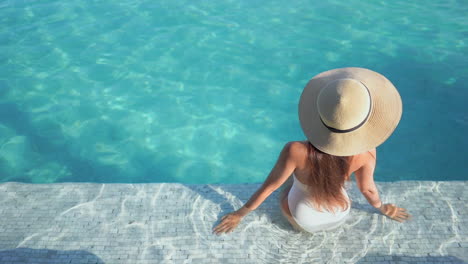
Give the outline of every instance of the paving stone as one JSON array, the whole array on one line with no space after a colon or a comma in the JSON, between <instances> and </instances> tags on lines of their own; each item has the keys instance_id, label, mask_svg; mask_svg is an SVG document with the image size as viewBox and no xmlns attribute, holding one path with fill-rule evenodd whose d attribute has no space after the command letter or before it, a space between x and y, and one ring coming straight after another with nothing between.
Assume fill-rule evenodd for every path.
<instances>
[{"instance_id":1,"label":"paving stone","mask_svg":"<svg viewBox=\"0 0 468 264\"><path fill-rule=\"evenodd\" d=\"M282 215L278 206L279 191L275 191L258 209L246 216L233 233L216 236L211 231L221 216L241 207L261 184L203 185L190 185L174 183L131 184L66 183L46 184L30 184L9 182L0 184L0 263L133 263L137 264L154 263L368 263L461 263L468 262L468 220L468 202L467 181L446 182L414 181L398 182L376 182L383 201L395 203L405 208L413 215L413 219L405 223L400 223L390 220L369 206L353 182L347 191L353 202L350 218L336 230L311 234L294 231Z\"/></svg>"}]
</instances>

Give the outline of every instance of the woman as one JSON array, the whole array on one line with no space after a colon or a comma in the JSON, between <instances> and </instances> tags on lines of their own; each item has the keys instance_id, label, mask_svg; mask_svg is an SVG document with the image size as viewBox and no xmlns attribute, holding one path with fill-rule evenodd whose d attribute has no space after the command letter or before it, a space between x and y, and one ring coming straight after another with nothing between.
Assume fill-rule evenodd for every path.
<instances>
[{"instance_id":1,"label":"woman","mask_svg":"<svg viewBox=\"0 0 468 264\"><path fill-rule=\"evenodd\" d=\"M303 142L290 142L285 145L274 167L261 187L257 190L243 207L222 217L222 222L212 230L216 234L232 232L246 214L254 210L274 191L288 181L280 199L280 208L287 219L296 230L311 232L334 229L345 221L351 206L349 198L344 187L346 182L354 172L358 188L370 204L392 219L401 222L407 220L410 216L404 209L391 204L383 204L379 197L373 178L376 161L376 147L384 142L393 132L400 120L402 112L402 105L399 93L389 80L377 73L364 68L342 68L324 72L311 79L302 93L299 104L299 117L302 129L308 140Z\"/></svg>"}]
</instances>

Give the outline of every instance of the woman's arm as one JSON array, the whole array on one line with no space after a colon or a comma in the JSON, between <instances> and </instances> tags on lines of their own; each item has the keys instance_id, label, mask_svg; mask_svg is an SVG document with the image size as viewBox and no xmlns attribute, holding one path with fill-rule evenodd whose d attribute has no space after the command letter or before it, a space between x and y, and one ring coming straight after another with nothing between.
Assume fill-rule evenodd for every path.
<instances>
[{"instance_id":1,"label":"woman's arm","mask_svg":"<svg viewBox=\"0 0 468 264\"><path fill-rule=\"evenodd\" d=\"M381 201L379 197L378 190L375 184L373 177L374 172L375 168L375 160L368 162L363 166L355 172L356 179L357 185L362 194L364 195L367 200L373 207L378 208L382 205Z\"/></svg>"},{"instance_id":2,"label":"woman's arm","mask_svg":"<svg viewBox=\"0 0 468 264\"><path fill-rule=\"evenodd\" d=\"M243 206L251 211L256 209L269 195L280 187L291 175L296 167L296 163L294 158L295 150L297 142L289 142L284 146L276 163L269 175L262 185L251 197L247 203Z\"/></svg>"},{"instance_id":3,"label":"woman's arm","mask_svg":"<svg viewBox=\"0 0 468 264\"><path fill-rule=\"evenodd\" d=\"M281 186L291 175L296 167L295 157L297 154L298 142L288 142L283 148L275 165L267 178L261 186L251 197L245 205L236 211L223 216L220 224L216 226L213 230L214 233L219 234L225 232L227 233L233 231L235 228L245 215L254 210L273 192Z\"/></svg>"},{"instance_id":4,"label":"woman's arm","mask_svg":"<svg viewBox=\"0 0 468 264\"><path fill-rule=\"evenodd\" d=\"M383 204L379 197L378 190L375 184L374 179L374 171L376 162L375 159L372 159L364 165L358 170L355 173L357 185L362 194L364 195L367 200L373 207L377 208L380 212L394 220L401 222L405 221L411 217L404 208L400 208L392 204Z\"/></svg>"}]
</instances>

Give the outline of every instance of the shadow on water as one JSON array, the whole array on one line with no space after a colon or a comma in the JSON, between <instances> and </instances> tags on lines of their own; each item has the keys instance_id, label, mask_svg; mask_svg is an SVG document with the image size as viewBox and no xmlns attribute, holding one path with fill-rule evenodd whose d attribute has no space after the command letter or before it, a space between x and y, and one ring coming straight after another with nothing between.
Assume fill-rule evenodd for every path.
<instances>
[{"instance_id":1,"label":"shadow on water","mask_svg":"<svg viewBox=\"0 0 468 264\"><path fill-rule=\"evenodd\" d=\"M462 260L456 257L452 256L427 256L423 257L405 256L371 255L367 255L355 263L359 264L382 263L404 263L408 264L431 263L441 263L460 264L467 263Z\"/></svg>"},{"instance_id":2,"label":"shadow on water","mask_svg":"<svg viewBox=\"0 0 468 264\"><path fill-rule=\"evenodd\" d=\"M220 223L221 217L238 209L233 207L232 201L227 197L223 194L232 195L237 198L243 203L247 203L247 200L239 198L239 191L242 185L235 184L225 185L221 185L215 184L211 185L193 184L184 184L184 188L185 186L195 193L199 194L205 200L209 200L213 203L219 206L219 212L217 212L216 220L211 223L211 228L213 228Z\"/></svg>"},{"instance_id":3,"label":"shadow on water","mask_svg":"<svg viewBox=\"0 0 468 264\"><path fill-rule=\"evenodd\" d=\"M81 250L62 250L44 249L22 248L17 248L13 249L5 250L0 250L0 263L19 263L23 264L32 263L72 263L102 264L106 263L94 254L87 251Z\"/></svg>"},{"instance_id":4,"label":"shadow on water","mask_svg":"<svg viewBox=\"0 0 468 264\"><path fill-rule=\"evenodd\" d=\"M377 209L373 208L370 204L367 204L355 202L353 201L351 205L351 209L353 210L357 210L364 211L370 214L380 214L380 213Z\"/></svg>"},{"instance_id":5,"label":"shadow on water","mask_svg":"<svg viewBox=\"0 0 468 264\"><path fill-rule=\"evenodd\" d=\"M279 199L281 190L277 190L266 199L272 199L278 202L273 203L276 207L273 210L265 208L261 205L255 211L259 214L267 216L271 221L272 223L276 224L281 228L287 230L294 230L290 224L287 220L283 215L280 209L280 204ZM212 200L215 204L219 204L221 209L217 217L217 221L213 223L213 228L217 225L222 216L228 213L232 212L236 210L231 203L227 201L226 197L220 195L212 189L206 189L202 191L196 186L185 185L201 195L206 199ZM365 212L370 216L374 214L381 215L381 213L370 205L366 203L361 203L353 201L351 205L351 210L357 210ZM239 185L224 185L220 186L224 191L235 195L238 191ZM241 199L243 203L247 202L249 198L245 197ZM253 192L247 194L248 196L253 195L256 189L251 191Z\"/></svg>"}]
</instances>

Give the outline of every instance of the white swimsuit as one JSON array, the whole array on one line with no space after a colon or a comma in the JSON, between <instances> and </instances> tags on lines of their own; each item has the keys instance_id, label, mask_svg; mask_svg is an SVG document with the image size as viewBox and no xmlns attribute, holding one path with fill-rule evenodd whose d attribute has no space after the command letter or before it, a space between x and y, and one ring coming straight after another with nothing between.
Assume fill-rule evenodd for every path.
<instances>
[{"instance_id":1,"label":"white swimsuit","mask_svg":"<svg viewBox=\"0 0 468 264\"><path fill-rule=\"evenodd\" d=\"M288 195L288 203L291 214L298 225L308 232L314 232L333 229L345 222L350 210L350 202L348 208L344 211L340 208L333 213L325 210L325 209L321 212L313 207L310 200L310 189L304 184L299 181L293 173L294 181ZM350 201L345 189L343 187L343 192L348 201Z\"/></svg>"}]
</instances>

